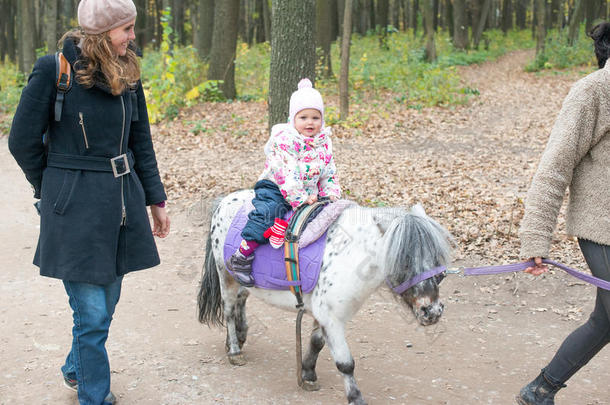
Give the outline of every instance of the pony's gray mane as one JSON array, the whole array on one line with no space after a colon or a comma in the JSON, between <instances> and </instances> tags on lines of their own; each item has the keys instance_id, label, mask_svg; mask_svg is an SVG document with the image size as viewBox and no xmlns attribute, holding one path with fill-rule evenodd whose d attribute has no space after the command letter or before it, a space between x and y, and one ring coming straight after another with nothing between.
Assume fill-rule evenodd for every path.
<instances>
[{"instance_id":1,"label":"pony's gray mane","mask_svg":"<svg viewBox=\"0 0 610 405\"><path fill-rule=\"evenodd\" d=\"M448 231L437 222L425 214L422 206L418 204L412 207L410 211L402 210L394 211L397 215L390 224L384 236L384 262L386 277L395 282L400 282L438 266L448 264L451 257L452 238Z\"/></svg>"}]
</instances>

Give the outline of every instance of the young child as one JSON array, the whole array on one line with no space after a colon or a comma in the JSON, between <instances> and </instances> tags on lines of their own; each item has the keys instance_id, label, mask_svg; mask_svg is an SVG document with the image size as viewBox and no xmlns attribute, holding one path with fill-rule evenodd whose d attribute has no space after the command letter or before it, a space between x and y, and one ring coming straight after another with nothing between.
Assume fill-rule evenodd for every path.
<instances>
[{"instance_id":1,"label":"young child","mask_svg":"<svg viewBox=\"0 0 610 405\"><path fill-rule=\"evenodd\" d=\"M320 197L328 197L334 202L340 197L341 191L335 176L336 169L332 155L331 130L324 126L324 106L321 94L313 88L310 79L302 79L298 85L298 90L291 94L288 123L273 126L270 137L264 149L266 156L265 167L254 188L255 196L252 202L254 209L248 216L248 221L241 234L243 239L238 250L227 260L226 265L240 284L249 287L255 285L251 274L254 249L268 241L264 234L274 225L276 218L282 218L288 211L293 210L304 204L313 204Z\"/></svg>"}]
</instances>

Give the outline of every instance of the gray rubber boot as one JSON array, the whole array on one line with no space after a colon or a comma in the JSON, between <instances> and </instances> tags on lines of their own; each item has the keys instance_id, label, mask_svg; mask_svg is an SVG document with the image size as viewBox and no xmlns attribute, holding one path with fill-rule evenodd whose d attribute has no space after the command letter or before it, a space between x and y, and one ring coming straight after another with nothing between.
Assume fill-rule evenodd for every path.
<instances>
[{"instance_id":1,"label":"gray rubber boot","mask_svg":"<svg viewBox=\"0 0 610 405\"><path fill-rule=\"evenodd\" d=\"M244 256L240 251L236 251L226 262L226 266L233 274L234 279L243 286L248 287L254 287L254 279L251 274L252 270L252 263L254 259L254 253L248 256Z\"/></svg>"}]
</instances>

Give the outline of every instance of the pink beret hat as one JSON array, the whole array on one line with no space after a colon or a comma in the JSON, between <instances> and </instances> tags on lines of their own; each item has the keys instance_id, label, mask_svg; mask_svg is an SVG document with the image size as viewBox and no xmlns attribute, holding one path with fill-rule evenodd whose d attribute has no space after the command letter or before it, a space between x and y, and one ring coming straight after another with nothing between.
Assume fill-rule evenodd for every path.
<instances>
[{"instance_id":1,"label":"pink beret hat","mask_svg":"<svg viewBox=\"0 0 610 405\"><path fill-rule=\"evenodd\" d=\"M294 118L297 113L305 109L315 109L319 111L322 117L322 126L324 126L324 103L321 94L315 89L314 89L310 80L305 78L299 82L297 91L293 92L290 99L289 116L289 123L294 126Z\"/></svg>"},{"instance_id":2,"label":"pink beret hat","mask_svg":"<svg viewBox=\"0 0 610 405\"><path fill-rule=\"evenodd\" d=\"M115 28L125 24L136 18L137 14L136 8L132 0L81 0L78 7L78 22L86 34L98 34L109 31Z\"/></svg>"}]
</instances>

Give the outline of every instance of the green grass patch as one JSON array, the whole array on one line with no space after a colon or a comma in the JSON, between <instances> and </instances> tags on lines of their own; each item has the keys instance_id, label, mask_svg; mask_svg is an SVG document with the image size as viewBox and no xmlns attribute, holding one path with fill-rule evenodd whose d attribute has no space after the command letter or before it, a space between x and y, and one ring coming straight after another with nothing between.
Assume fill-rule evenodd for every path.
<instances>
[{"instance_id":1,"label":"green grass patch","mask_svg":"<svg viewBox=\"0 0 610 405\"><path fill-rule=\"evenodd\" d=\"M564 69L580 66L585 66L589 67L598 65L594 52L593 41L585 33L583 24L580 30L578 38L572 46L568 46L567 30L559 31L553 30L547 37L545 43L545 52L539 55L526 66L525 70L529 72Z\"/></svg>"},{"instance_id":2,"label":"green grass patch","mask_svg":"<svg viewBox=\"0 0 610 405\"><path fill-rule=\"evenodd\" d=\"M17 106L21 93L26 81L25 75L20 72L16 66L8 62L0 63L0 133L8 133L10 122Z\"/></svg>"}]
</instances>

